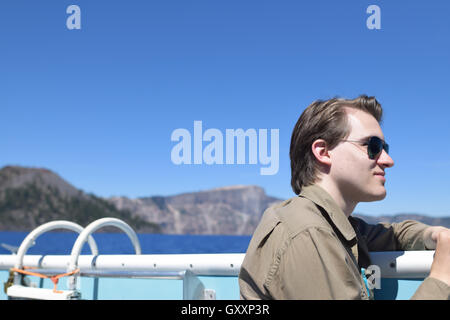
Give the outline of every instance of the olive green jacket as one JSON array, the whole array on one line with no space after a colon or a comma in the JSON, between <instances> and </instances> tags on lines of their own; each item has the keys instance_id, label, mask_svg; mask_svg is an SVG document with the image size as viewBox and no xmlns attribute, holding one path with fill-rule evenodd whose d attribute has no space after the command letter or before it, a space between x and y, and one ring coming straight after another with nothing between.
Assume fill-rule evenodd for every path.
<instances>
[{"instance_id":1,"label":"olive green jacket","mask_svg":"<svg viewBox=\"0 0 450 320\"><path fill-rule=\"evenodd\" d=\"M265 211L261 221L253 235L243 262L239 276L241 299L372 299L371 290L367 290L360 269L371 266L369 251L425 250L423 232L428 226L418 222L409 220L401 223L369 225L360 219L353 217L348 218L327 192L317 185L304 187L300 195L269 208ZM450 287L437 279L427 277L413 297L419 299L450 299Z\"/></svg>"}]
</instances>

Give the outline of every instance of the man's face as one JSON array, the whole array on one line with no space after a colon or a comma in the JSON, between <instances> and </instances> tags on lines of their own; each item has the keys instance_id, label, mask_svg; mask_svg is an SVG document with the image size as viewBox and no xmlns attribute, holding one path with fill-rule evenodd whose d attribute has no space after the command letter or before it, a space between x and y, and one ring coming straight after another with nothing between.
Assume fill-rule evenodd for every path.
<instances>
[{"instance_id":1,"label":"man's face","mask_svg":"<svg viewBox=\"0 0 450 320\"><path fill-rule=\"evenodd\" d=\"M385 175L385 169L394 165L392 158L383 150L375 159L370 159L367 152L367 145L363 147L362 143L346 142L342 141L334 148L329 151L331 158L330 176L335 183L344 199L355 203L373 201L384 199L386 195L385 183L386 179ZM370 137L375 136L385 140L380 126L376 119L371 115L362 111L350 108L346 108L350 130L350 134L345 140L366 142Z\"/></svg>"}]
</instances>

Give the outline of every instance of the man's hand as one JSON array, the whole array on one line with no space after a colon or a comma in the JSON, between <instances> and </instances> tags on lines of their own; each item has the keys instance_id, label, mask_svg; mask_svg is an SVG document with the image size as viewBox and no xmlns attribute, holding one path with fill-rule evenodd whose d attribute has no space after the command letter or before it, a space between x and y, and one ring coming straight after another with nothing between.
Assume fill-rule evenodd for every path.
<instances>
[{"instance_id":1,"label":"man's hand","mask_svg":"<svg viewBox=\"0 0 450 320\"><path fill-rule=\"evenodd\" d=\"M432 250L436 249L436 245L438 237L441 232L446 232L450 231L450 229L444 228L446 227L437 226L433 226L427 228L424 233L424 241L426 249L431 250Z\"/></svg>"},{"instance_id":2,"label":"man's hand","mask_svg":"<svg viewBox=\"0 0 450 320\"><path fill-rule=\"evenodd\" d=\"M432 232L430 236L433 240L436 239L436 249L434 259L432 264L430 273L430 277L437 279L444 282L450 286L450 229L445 228L438 230L436 229L434 233ZM442 228L441 226L437 228Z\"/></svg>"}]
</instances>

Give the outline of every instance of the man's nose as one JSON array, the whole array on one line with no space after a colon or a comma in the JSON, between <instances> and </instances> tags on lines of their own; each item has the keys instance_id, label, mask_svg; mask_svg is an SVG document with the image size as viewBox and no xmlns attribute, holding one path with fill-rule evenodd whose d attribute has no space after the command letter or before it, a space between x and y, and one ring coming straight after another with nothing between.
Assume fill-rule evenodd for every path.
<instances>
[{"instance_id":1,"label":"man's nose","mask_svg":"<svg viewBox=\"0 0 450 320\"><path fill-rule=\"evenodd\" d=\"M394 162L391 156L384 150L382 150L382 152L377 161L377 163L385 167L385 168L389 168L394 166Z\"/></svg>"}]
</instances>

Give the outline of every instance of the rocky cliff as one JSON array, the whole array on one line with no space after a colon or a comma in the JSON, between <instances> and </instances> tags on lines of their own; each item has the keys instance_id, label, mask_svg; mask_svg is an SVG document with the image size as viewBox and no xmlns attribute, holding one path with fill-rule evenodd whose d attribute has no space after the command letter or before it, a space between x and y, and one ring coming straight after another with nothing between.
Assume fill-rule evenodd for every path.
<instances>
[{"instance_id":1,"label":"rocky cliff","mask_svg":"<svg viewBox=\"0 0 450 320\"><path fill-rule=\"evenodd\" d=\"M254 231L262 213L269 205L280 200L266 195L262 188L255 186L236 186L164 197L156 196L134 199L123 197L116 197L105 199L84 192L71 185L57 174L47 169L39 168L28 168L16 166L5 166L0 171L0 230L30 230L46 222L54 220L69 220L84 226L97 219L104 217L117 217L128 223L138 232L154 232L172 234L226 234L235 235L250 234Z\"/></svg>"},{"instance_id":2,"label":"rocky cliff","mask_svg":"<svg viewBox=\"0 0 450 320\"><path fill-rule=\"evenodd\" d=\"M128 223L138 232L157 232L169 234L212 234L249 235L253 233L265 209L281 200L267 195L263 189L257 186L233 186L169 196L155 196L133 199L122 197L101 198L78 189L50 170L38 168L27 168L16 166L8 166L0 169L0 230L30 230L46 222L54 220L69 220L84 226L97 219L104 217L116 217ZM431 225L442 225L450 228L450 217L433 218L424 215L402 214L401 215L376 217L358 215L369 223L386 222L395 222L411 219Z\"/></svg>"},{"instance_id":3,"label":"rocky cliff","mask_svg":"<svg viewBox=\"0 0 450 320\"><path fill-rule=\"evenodd\" d=\"M257 225L264 210L272 204L281 200L266 195L263 189L257 186L232 186L212 190L189 193L165 197L151 197L132 199L121 197L116 197L107 199L119 209L127 209L135 215L148 221L152 221L159 224L163 233L174 234L226 234L235 235L252 234Z\"/></svg>"}]
</instances>

